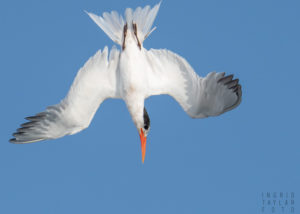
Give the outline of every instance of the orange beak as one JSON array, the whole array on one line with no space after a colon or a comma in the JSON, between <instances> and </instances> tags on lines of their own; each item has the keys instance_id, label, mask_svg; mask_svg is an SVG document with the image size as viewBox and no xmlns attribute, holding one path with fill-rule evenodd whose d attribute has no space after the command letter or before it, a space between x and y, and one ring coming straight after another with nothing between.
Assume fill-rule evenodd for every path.
<instances>
[{"instance_id":1,"label":"orange beak","mask_svg":"<svg viewBox=\"0 0 300 214\"><path fill-rule=\"evenodd\" d=\"M146 136L145 136L143 131L141 127L141 129L139 135L140 135L141 145L142 159L142 163L144 163L145 156L146 152Z\"/></svg>"}]
</instances>

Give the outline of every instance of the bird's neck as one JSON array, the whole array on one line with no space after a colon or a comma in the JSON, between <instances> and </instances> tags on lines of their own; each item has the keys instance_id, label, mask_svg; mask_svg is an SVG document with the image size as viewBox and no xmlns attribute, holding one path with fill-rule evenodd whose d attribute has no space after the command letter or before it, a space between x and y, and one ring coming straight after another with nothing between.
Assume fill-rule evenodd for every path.
<instances>
[{"instance_id":1,"label":"bird's neck","mask_svg":"<svg viewBox=\"0 0 300 214\"><path fill-rule=\"evenodd\" d=\"M139 127L143 127L144 121L143 119L144 99L142 96L137 96L133 94L128 96L127 96L125 100L127 107L134 123L137 128L139 129Z\"/></svg>"}]
</instances>

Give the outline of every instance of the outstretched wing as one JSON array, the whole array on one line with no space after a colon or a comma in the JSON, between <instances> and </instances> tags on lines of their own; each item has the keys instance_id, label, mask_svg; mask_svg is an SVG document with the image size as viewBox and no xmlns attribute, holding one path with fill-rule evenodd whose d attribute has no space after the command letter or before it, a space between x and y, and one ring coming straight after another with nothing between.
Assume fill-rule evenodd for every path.
<instances>
[{"instance_id":1,"label":"outstretched wing","mask_svg":"<svg viewBox=\"0 0 300 214\"><path fill-rule=\"evenodd\" d=\"M172 96L182 107L189 116L193 118L202 118L210 116L217 116L236 107L240 104L242 94L241 87L238 83L238 79L233 80L233 75L225 76L225 73L220 73L212 72L203 78L198 76L186 60L178 55L168 50L158 50L152 49L145 53L151 68L151 71L149 75L151 79L151 95L168 94Z\"/></svg>"},{"instance_id":2,"label":"outstretched wing","mask_svg":"<svg viewBox=\"0 0 300 214\"><path fill-rule=\"evenodd\" d=\"M101 103L107 98L114 98L118 97L117 81L116 74L119 58L119 51L113 47L108 60L108 50L106 46L103 51L99 50L94 56L89 59L86 63L79 71L67 95L59 104L48 107L45 111L26 118L29 122L22 124L20 128L12 135L16 138L11 139L10 142L15 143L29 143L49 139L53 139L68 135L74 134L88 127L96 111Z\"/></svg>"}]
</instances>

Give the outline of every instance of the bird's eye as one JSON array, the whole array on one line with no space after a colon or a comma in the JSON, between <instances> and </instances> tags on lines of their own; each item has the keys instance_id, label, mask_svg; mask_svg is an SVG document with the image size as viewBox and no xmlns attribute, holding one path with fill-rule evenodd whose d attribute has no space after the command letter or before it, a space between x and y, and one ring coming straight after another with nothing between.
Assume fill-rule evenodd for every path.
<instances>
[{"instance_id":1,"label":"bird's eye","mask_svg":"<svg viewBox=\"0 0 300 214\"><path fill-rule=\"evenodd\" d=\"M146 130L150 127L148 125L144 125L144 129Z\"/></svg>"}]
</instances>

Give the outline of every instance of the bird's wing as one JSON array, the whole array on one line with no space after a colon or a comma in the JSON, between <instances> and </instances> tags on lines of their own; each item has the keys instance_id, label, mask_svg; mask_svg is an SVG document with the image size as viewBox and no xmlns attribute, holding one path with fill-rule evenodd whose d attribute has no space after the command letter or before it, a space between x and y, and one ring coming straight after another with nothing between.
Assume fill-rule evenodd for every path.
<instances>
[{"instance_id":1,"label":"bird's wing","mask_svg":"<svg viewBox=\"0 0 300 214\"><path fill-rule=\"evenodd\" d=\"M152 49L148 51L145 50L147 60L151 69L149 71L148 77L150 86L149 95L167 94L172 96L182 107L189 116L193 118L202 118L210 116L217 116L236 107L240 104L242 93L240 84L238 84L238 79L233 80L233 75L225 76L225 73L220 73L212 72L203 78L198 76L186 60L178 55L168 50L158 50Z\"/></svg>"},{"instance_id":2,"label":"bird's wing","mask_svg":"<svg viewBox=\"0 0 300 214\"><path fill-rule=\"evenodd\" d=\"M21 125L17 132L13 134L14 138L9 141L13 143L29 143L49 139L55 139L67 135L74 134L88 127L96 111L101 103L107 98L116 98L119 96L116 82L117 80L116 76L118 67L119 55L120 51L115 48L111 49L109 59L108 56L108 50L106 46L103 51L99 50L93 57L91 57L79 71L67 95L59 104L49 107L43 112L36 114L35 116L27 117L28 122Z\"/></svg>"}]
</instances>

